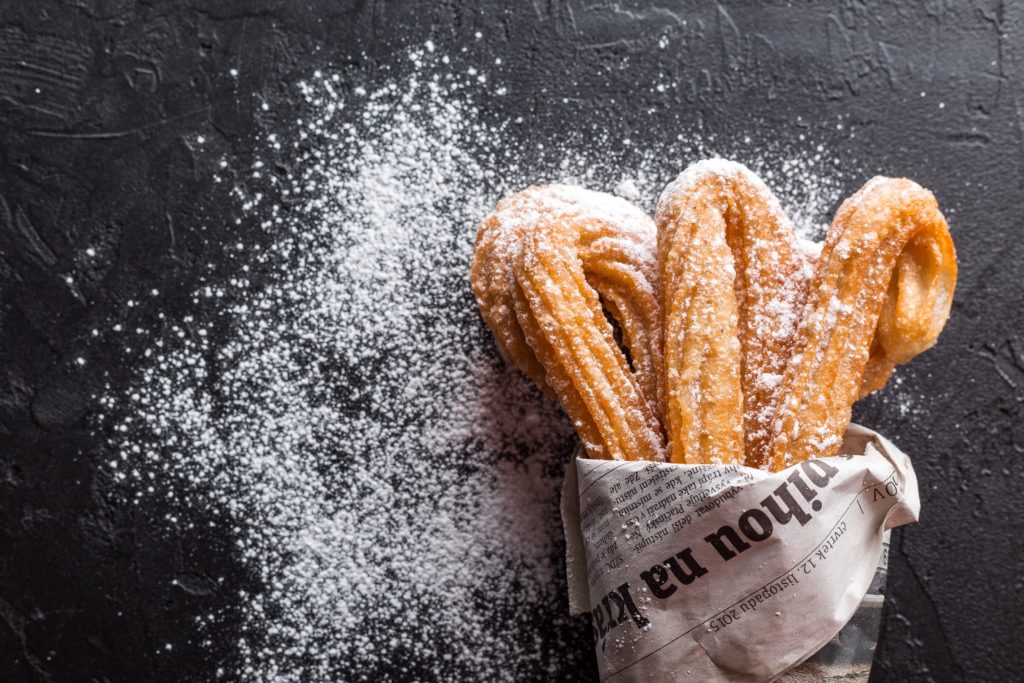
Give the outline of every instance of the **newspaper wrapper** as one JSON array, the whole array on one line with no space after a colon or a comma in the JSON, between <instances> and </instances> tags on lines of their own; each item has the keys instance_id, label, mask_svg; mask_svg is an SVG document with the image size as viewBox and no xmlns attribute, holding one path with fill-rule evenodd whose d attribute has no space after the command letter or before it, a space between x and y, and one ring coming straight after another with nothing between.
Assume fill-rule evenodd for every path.
<instances>
[{"instance_id":1,"label":"newspaper wrapper","mask_svg":"<svg viewBox=\"0 0 1024 683\"><path fill-rule=\"evenodd\" d=\"M916 478L908 457L878 433L851 424L839 456L806 462L776 473L730 465L695 465L575 458L567 473L561 502L566 538L570 610L591 615L601 681L752 681L797 680L804 671L826 681L829 667L863 668L876 639L881 588L875 580L889 529L916 521L920 507ZM852 647L830 652L827 646L859 610L867 610L867 625Z\"/></svg>"}]
</instances>

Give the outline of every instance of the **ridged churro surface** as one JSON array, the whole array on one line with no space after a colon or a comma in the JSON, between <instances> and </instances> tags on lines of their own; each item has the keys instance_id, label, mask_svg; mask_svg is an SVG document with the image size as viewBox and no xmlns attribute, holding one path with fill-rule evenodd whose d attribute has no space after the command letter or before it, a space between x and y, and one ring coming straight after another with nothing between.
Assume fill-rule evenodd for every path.
<instances>
[{"instance_id":1,"label":"ridged churro surface","mask_svg":"<svg viewBox=\"0 0 1024 683\"><path fill-rule=\"evenodd\" d=\"M565 408L590 456L621 459L662 459L691 464L737 464L779 470L804 460L837 454L856 399L884 386L895 368L933 345L948 317L956 279L956 257L948 227L932 194L907 179L874 178L841 206L820 250L800 241L779 202L759 177L739 163L716 159L693 164L663 190L654 221L624 200L566 185L534 186L503 200L479 227L470 280L482 314L504 352Z\"/></svg>"},{"instance_id":2,"label":"ridged churro surface","mask_svg":"<svg viewBox=\"0 0 1024 683\"><path fill-rule=\"evenodd\" d=\"M776 199L760 179L741 164L720 160L711 160L692 165L663 191L657 210L659 272L661 279L663 327L665 332L665 383L667 398L667 427L671 460L678 462L743 462L765 451L771 435L772 407L791 347L811 268L808 258L800 248L792 225Z\"/></svg>"},{"instance_id":3,"label":"ridged churro surface","mask_svg":"<svg viewBox=\"0 0 1024 683\"><path fill-rule=\"evenodd\" d=\"M884 384L894 365L904 363L934 344L949 315L957 272L954 246L947 224L932 194L910 180L876 177L841 205L829 232L814 275L792 355L783 378L769 465L776 471L798 461L837 454L854 403L863 390Z\"/></svg>"},{"instance_id":4,"label":"ridged churro surface","mask_svg":"<svg viewBox=\"0 0 1024 683\"><path fill-rule=\"evenodd\" d=\"M655 228L649 216L622 199L565 185L533 187L500 202L495 213L480 224L470 280L483 315L505 353L549 393L560 399L592 457L658 459L665 453L660 423L662 404L660 385L662 346L654 251ZM620 345L606 311L621 333Z\"/></svg>"}]
</instances>

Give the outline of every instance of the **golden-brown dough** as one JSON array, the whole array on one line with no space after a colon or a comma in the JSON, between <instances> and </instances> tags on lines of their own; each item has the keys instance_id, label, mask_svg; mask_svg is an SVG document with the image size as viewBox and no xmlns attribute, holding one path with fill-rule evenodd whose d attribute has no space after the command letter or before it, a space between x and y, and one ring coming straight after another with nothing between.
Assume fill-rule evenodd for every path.
<instances>
[{"instance_id":1,"label":"golden-brown dough","mask_svg":"<svg viewBox=\"0 0 1024 683\"><path fill-rule=\"evenodd\" d=\"M569 186L554 185L530 188L500 202L495 213L480 224L470 279L483 315L505 353L562 403L592 457L658 459L664 451L660 419L661 333L653 249L655 233L651 218L622 199ZM624 355L604 314L605 308L618 325L630 359Z\"/></svg>"},{"instance_id":2,"label":"golden-brown dough","mask_svg":"<svg viewBox=\"0 0 1024 683\"><path fill-rule=\"evenodd\" d=\"M471 267L470 282L482 316L491 330L500 349L533 380L548 396L555 396L546 382L546 373L526 339L516 318L514 306L515 284L512 268L512 251L532 224L529 217L543 207L538 192L532 188L501 201L493 214L484 219L478 227ZM557 202L555 210L564 209L564 202Z\"/></svg>"},{"instance_id":3,"label":"golden-brown dough","mask_svg":"<svg viewBox=\"0 0 1024 683\"><path fill-rule=\"evenodd\" d=\"M667 456L678 463L735 463L777 471L804 460L837 453L855 400L885 385L895 367L933 345L948 316L956 280L956 258L949 231L932 195L909 180L875 178L841 206L819 256L804 251L777 200L758 177L740 164L717 159L692 165L664 190L657 208L657 227L642 211L617 198L564 185L533 187L506 198L479 227L470 280L482 313L503 351L564 407L591 457L658 460Z\"/></svg>"},{"instance_id":4,"label":"golden-brown dough","mask_svg":"<svg viewBox=\"0 0 1024 683\"><path fill-rule=\"evenodd\" d=\"M793 352L784 376L770 460L771 469L778 470L809 458L826 457L838 452L855 400L864 391L882 385L895 364L904 363L934 344L949 314L957 273L955 250L946 222L932 194L910 180L876 177L841 205L820 256Z\"/></svg>"},{"instance_id":5,"label":"golden-brown dough","mask_svg":"<svg viewBox=\"0 0 1024 683\"><path fill-rule=\"evenodd\" d=\"M862 398L882 388L889 380L895 368L894 364L887 358L876 333L871 346L868 359L861 382L858 398Z\"/></svg>"},{"instance_id":6,"label":"golden-brown dough","mask_svg":"<svg viewBox=\"0 0 1024 683\"><path fill-rule=\"evenodd\" d=\"M514 262L515 275L526 306L518 308L520 325L529 330L528 338L543 337L543 350L537 357L548 372L548 381L576 426L591 457L622 459L660 459L664 452L659 423L625 357L616 343L611 325L605 318L597 291L587 281L580 256L594 240L614 238L614 231L597 221L575 219L577 229L568 229L566 216L555 216L541 221L536 230L524 236Z\"/></svg>"},{"instance_id":7,"label":"golden-brown dough","mask_svg":"<svg viewBox=\"0 0 1024 683\"><path fill-rule=\"evenodd\" d=\"M671 461L691 463L740 463L760 460L770 441L773 409L778 385L790 351L811 268L778 201L758 177L741 164L717 159L693 164L663 191L656 213L665 351L666 422Z\"/></svg>"}]
</instances>

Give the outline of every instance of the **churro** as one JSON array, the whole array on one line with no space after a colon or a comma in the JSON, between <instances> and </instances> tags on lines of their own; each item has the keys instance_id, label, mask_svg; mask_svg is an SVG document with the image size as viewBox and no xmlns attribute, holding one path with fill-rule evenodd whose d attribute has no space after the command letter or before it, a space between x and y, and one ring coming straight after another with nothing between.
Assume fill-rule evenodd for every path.
<instances>
[{"instance_id":1,"label":"churro","mask_svg":"<svg viewBox=\"0 0 1024 683\"><path fill-rule=\"evenodd\" d=\"M660 422L661 403L660 378L661 340L654 253L655 226L646 214L618 198L563 185L530 188L501 202L495 213L480 224L471 276L472 285L484 317L506 354L560 401L573 422L591 457L659 459L664 451ZM628 358L620 347L606 313L617 323Z\"/></svg>"},{"instance_id":2,"label":"churro","mask_svg":"<svg viewBox=\"0 0 1024 683\"><path fill-rule=\"evenodd\" d=\"M933 345L949 314L956 278L956 256L946 223L931 193L907 179L874 178L840 207L819 255L804 248L776 198L756 175L740 164L717 159L693 164L662 192L654 220L622 199L565 185L534 186L503 200L479 226L471 273L472 287L483 316L504 353L564 406L591 458L662 459L691 464L738 464L775 470L809 459L837 454L856 399L884 386L895 368Z\"/></svg>"},{"instance_id":3,"label":"churro","mask_svg":"<svg viewBox=\"0 0 1024 683\"><path fill-rule=\"evenodd\" d=\"M826 457L837 453L850 418L853 404L864 389L883 383L894 365L904 363L934 344L948 317L955 285L957 268L954 246L945 220L932 194L910 180L875 177L840 207L823 247L793 351L782 382L781 397L769 461L771 469L778 470L805 459Z\"/></svg>"},{"instance_id":4,"label":"churro","mask_svg":"<svg viewBox=\"0 0 1024 683\"><path fill-rule=\"evenodd\" d=\"M715 158L692 165L663 191L656 213L665 349L666 423L671 461L691 463L741 463L755 458L766 449L771 437L772 413L778 386L790 350L811 267L799 245L793 227L776 199L760 179L743 165Z\"/></svg>"}]
</instances>

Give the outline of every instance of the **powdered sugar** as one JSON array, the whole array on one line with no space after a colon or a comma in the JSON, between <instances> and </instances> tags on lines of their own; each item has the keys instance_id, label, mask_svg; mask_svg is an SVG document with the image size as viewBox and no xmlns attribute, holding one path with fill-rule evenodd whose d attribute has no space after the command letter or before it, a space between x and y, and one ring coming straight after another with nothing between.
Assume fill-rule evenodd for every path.
<instances>
[{"instance_id":1,"label":"powdered sugar","mask_svg":"<svg viewBox=\"0 0 1024 683\"><path fill-rule=\"evenodd\" d=\"M630 201L637 201L640 197L640 192L633 180L629 178L625 178L618 183L614 189L614 193L618 196Z\"/></svg>"},{"instance_id":2,"label":"powdered sugar","mask_svg":"<svg viewBox=\"0 0 1024 683\"><path fill-rule=\"evenodd\" d=\"M102 398L120 456L109 465L140 504L159 495L177 512L168 533L181 533L193 507L231 519L235 534L231 541L254 586L239 597L244 623L237 645L241 680L334 680L433 679L507 680L568 677L589 662L584 630L566 616L557 505L562 470L573 446L571 424L516 371L498 358L465 282L475 224L506 192L541 181L577 179L596 189L613 188L650 208L656 191L688 161L711 152L699 142L637 154L632 169L611 165L599 148L563 151L558 165L537 167L500 124L483 124L472 99L487 86L477 76L458 77L446 58L431 50L415 54L408 74L363 90L319 74L302 86L308 109L272 136L246 184L237 188L243 221L257 221L273 238L272 247L232 246L240 273L228 281L212 281L194 294L195 313L127 357L140 368L136 386ZM806 206L816 216L837 196L841 184L809 160L810 173L793 175L828 201L794 192L785 207ZM268 173L278 161L291 172ZM205 624L218 622L215 613L201 616Z\"/></svg>"},{"instance_id":3,"label":"powdered sugar","mask_svg":"<svg viewBox=\"0 0 1024 683\"><path fill-rule=\"evenodd\" d=\"M623 199L601 192L592 191L576 185L562 184L550 184L529 193L528 200L505 202L498 215L505 230L514 232L534 225L541 217L554 213L579 211L584 208L588 214L607 222L620 231L628 233L639 242L654 245L654 226L650 218L634 205Z\"/></svg>"}]
</instances>

